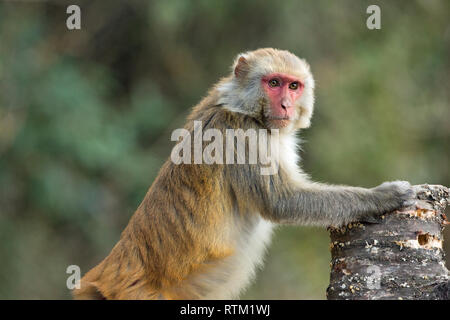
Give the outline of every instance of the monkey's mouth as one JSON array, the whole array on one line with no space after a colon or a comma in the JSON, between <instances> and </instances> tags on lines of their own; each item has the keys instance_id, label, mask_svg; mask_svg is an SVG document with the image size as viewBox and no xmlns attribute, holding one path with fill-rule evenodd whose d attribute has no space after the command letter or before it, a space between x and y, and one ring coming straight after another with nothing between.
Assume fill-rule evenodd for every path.
<instances>
[{"instance_id":1,"label":"monkey's mouth","mask_svg":"<svg viewBox=\"0 0 450 320\"><path fill-rule=\"evenodd\" d=\"M270 117L269 120L290 120L292 119L288 116L283 116L285 117Z\"/></svg>"},{"instance_id":2,"label":"monkey's mouth","mask_svg":"<svg viewBox=\"0 0 450 320\"><path fill-rule=\"evenodd\" d=\"M283 128L287 126L292 120L290 117L286 116L284 117L272 117L268 118L268 120L270 123L272 127L279 128Z\"/></svg>"}]
</instances>

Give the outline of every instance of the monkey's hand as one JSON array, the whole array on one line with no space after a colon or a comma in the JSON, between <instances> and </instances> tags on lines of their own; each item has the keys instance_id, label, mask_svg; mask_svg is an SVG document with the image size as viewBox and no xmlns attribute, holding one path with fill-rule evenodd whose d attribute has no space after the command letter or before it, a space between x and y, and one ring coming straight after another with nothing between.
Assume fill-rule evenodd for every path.
<instances>
[{"instance_id":1,"label":"monkey's hand","mask_svg":"<svg viewBox=\"0 0 450 320\"><path fill-rule=\"evenodd\" d=\"M371 189L372 190L377 202L379 203L379 208L378 212L374 212L374 215L370 215L366 217L364 217L363 221L370 222L377 222L376 217L384 213L393 211L393 210L411 206L416 203L416 194L413 188L408 181L394 181L392 182L385 182L380 185L376 187Z\"/></svg>"},{"instance_id":2,"label":"monkey's hand","mask_svg":"<svg viewBox=\"0 0 450 320\"><path fill-rule=\"evenodd\" d=\"M416 194L413 188L408 181L394 181L392 182L385 182L378 186L373 188L374 192L381 194L381 196L386 202L386 209L392 210L407 206L412 206L416 201Z\"/></svg>"}]
</instances>

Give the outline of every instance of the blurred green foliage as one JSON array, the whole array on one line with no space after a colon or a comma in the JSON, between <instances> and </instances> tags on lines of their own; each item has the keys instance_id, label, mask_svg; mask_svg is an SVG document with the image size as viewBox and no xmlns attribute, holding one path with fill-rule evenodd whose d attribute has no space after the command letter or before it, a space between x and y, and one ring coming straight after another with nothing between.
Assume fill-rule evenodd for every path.
<instances>
[{"instance_id":1,"label":"blurred green foliage","mask_svg":"<svg viewBox=\"0 0 450 320\"><path fill-rule=\"evenodd\" d=\"M65 25L67 1L32 2L1 2L0 8L0 298L69 298L65 272L68 265L77 264L86 272L108 254L170 152L170 132L181 126L189 110L215 81L228 73L231 60L240 52L267 46L287 49L309 60L317 83L316 109L312 128L302 133L304 168L315 180L371 187L386 180L404 179L416 184L431 183L450 185L450 90L450 1L397 1L207 1L198 1L77 1L82 11L82 30L68 31ZM290 299L324 298L329 275L328 237L325 229L281 227L268 251L266 266L243 298ZM370 3L381 6L382 29L371 31L366 28L366 8Z\"/></svg>"}]
</instances>

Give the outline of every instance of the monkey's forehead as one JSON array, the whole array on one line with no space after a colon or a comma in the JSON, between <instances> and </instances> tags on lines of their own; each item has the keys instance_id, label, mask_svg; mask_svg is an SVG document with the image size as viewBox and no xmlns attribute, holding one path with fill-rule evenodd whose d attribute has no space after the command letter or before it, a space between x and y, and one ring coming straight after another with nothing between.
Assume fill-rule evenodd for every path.
<instances>
[{"instance_id":1,"label":"monkey's forehead","mask_svg":"<svg viewBox=\"0 0 450 320\"><path fill-rule=\"evenodd\" d=\"M253 68L249 72L256 76L265 76L271 74L282 74L289 75L296 78L303 80L311 76L310 69L308 64L302 60L296 57L292 58L288 57L285 60L283 57L279 57L265 56L255 60L251 63Z\"/></svg>"},{"instance_id":2,"label":"monkey's forehead","mask_svg":"<svg viewBox=\"0 0 450 320\"><path fill-rule=\"evenodd\" d=\"M287 50L281 50L270 48L265 48L247 52L241 54L236 58L235 63L236 64L240 57L244 57L248 62L251 67L250 69L256 74L282 73L291 75L300 78L304 78L310 75L310 68L308 63L303 59L301 59Z\"/></svg>"},{"instance_id":3,"label":"monkey's forehead","mask_svg":"<svg viewBox=\"0 0 450 320\"><path fill-rule=\"evenodd\" d=\"M266 75L261 78L264 80L268 80L274 78L278 78L283 80L281 81L293 82L291 81L296 81L301 80L299 81L303 80L298 78L300 77L294 76L293 76L290 74L282 73L278 73L278 72L276 73L271 73Z\"/></svg>"},{"instance_id":4,"label":"monkey's forehead","mask_svg":"<svg viewBox=\"0 0 450 320\"><path fill-rule=\"evenodd\" d=\"M302 68L285 67L281 65L274 66L269 64L265 65L257 66L254 70L250 71L252 77L259 78L264 78L269 77L273 75L282 75L293 79L297 79L303 82L307 81L307 79L312 77L308 69Z\"/></svg>"}]
</instances>

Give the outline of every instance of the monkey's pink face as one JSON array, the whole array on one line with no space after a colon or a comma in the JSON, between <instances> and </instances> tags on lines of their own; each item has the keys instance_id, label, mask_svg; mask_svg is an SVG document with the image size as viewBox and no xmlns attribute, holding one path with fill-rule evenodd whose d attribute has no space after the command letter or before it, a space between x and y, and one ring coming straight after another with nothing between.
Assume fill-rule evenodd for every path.
<instances>
[{"instance_id":1,"label":"monkey's pink face","mask_svg":"<svg viewBox=\"0 0 450 320\"><path fill-rule=\"evenodd\" d=\"M296 112L295 110L303 91L304 85L299 79L292 76L280 73L272 73L262 78L262 86L269 100L270 106L270 114L267 116L274 127L282 128L288 125L290 121L294 119Z\"/></svg>"}]
</instances>

